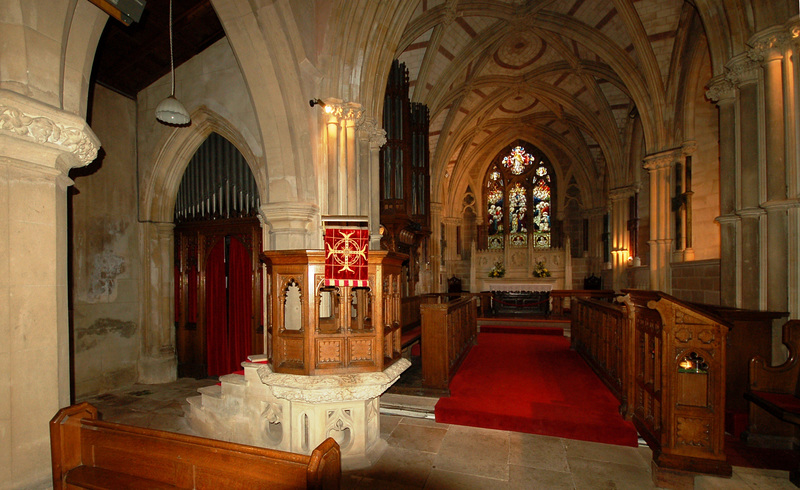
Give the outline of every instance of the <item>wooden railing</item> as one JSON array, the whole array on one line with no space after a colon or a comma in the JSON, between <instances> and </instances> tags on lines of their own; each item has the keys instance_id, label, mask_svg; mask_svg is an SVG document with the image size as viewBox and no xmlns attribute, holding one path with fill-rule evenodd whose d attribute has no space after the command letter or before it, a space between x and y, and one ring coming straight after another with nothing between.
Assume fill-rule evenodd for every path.
<instances>
[{"instance_id":1,"label":"wooden railing","mask_svg":"<svg viewBox=\"0 0 800 490\"><path fill-rule=\"evenodd\" d=\"M618 298L619 307L595 301L578 300L579 306L573 310L572 336L575 347L610 385L621 403L621 413L632 420L640 434L653 451L655 483L665 483L688 473L732 474L724 450L725 397L726 391L726 340L729 324L720 317L660 292L637 290L623 290L624 296Z\"/></svg>"},{"instance_id":2,"label":"wooden railing","mask_svg":"<svg viewBox=\"0 0 800 490\"><path fill-rule=\"evenodd\" d=\"M431 294L424 294L426 295L410 296L401 298L401 310L402 326L404 332L420 325L421 323L420 305L441 302L437 295Z\"/></svg>"},{"instance_id":3,"label":"wooden railing","mask_svg":"<svg viewBox=\"0 0 800 490\"><path fill-rule=\"evenodd\" d=\"M421 341L422 347L422 368L423 384L425 388L447 391L450 380L476 340L477 336L477 299L472 297L465 297L446 303L421 305L422 335Z\"/></svg>"},{"instance_id":4,"label":"wooden railing","mask_svg":"<svg viewBox=\"0 0 800 490\"><path fill-rule=\"evenodd\" d=\"M620 341L626 336L627 317L624 308L619 305L592 299L577 298L572 306L571 341L572 347L585 358L621 403L620 411L628 420L631 415L627 410L627 404L631 394L629 388L633 386L625 383L626 373L630 371L630 362L632 358L632 347L629 342Z\"/></svg>"},{"instance_id":5,"label":"wooden railing","mask_svg":"<svg viewBox=\"0 0 800 490\"><path fill-rule=\"evenodd\" d=\"M424 304L444 303L462 298L477 298L477 307L479 315L483 317L490 315L492 298L489 292L474 293L466 292L431 293L415 296L402 297L401 301L403 328L405 331L419 325L421 321L420 306Z\"/></svg>"},{"instance_id":6,"label":"wooden railing","mask_svg":"<svg viewBox=\"0 0 800 490\"><path fill-rule=\"evenodd\" d=\"M572 307L573 302L579 298L594 298L609 301L613 299L616 295L613 290L589 290L584 289L580 290L554 290L550 291L551 307L550 316L556 318L569 317Z\"/></svg>"}]
</instances>

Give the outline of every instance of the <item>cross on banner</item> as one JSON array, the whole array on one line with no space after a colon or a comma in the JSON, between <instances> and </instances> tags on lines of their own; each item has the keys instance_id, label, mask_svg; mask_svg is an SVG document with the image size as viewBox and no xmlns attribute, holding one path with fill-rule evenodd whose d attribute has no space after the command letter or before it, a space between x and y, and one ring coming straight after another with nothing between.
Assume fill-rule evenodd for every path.
<instances>
[{"instance_id":1,"label":"cross on banner","mask_svg":"<svg viewBox=\"0 0 800 490\"><path fill-rule=\"evenodd\" d=\"M328 223L325 229L325 278L324 282L326 286L368 287L368 260L369 230L365 227L350 224L343 226Z\"/></svg>"}]
</instances>

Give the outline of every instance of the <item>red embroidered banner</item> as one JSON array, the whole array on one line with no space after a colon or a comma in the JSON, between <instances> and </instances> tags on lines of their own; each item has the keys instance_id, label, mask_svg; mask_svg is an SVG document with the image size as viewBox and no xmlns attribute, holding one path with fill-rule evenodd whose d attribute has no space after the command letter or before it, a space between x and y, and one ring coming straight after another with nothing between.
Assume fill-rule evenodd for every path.
<instances>
[{"instance_id":1,"label":"red embroidered banner","mask_svg":"<svg viewBox=\"0 0 800 490\"><path fill-rule=\"evenodd\" d=\"M369 230L365 228L330 226L325 229L325 286L334 286L368 287L368 260Z\"/></svg>"}]
</instances>

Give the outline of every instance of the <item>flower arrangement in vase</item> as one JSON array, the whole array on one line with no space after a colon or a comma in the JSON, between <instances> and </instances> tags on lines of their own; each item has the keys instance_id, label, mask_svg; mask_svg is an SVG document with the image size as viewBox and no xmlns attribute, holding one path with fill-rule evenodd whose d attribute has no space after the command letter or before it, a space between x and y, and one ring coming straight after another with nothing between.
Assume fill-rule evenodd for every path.
<instances>
[{"instance_id":1,"label":"flower arrangement in vase","mask_svg":"<svg viewBox=\"0 0 800 490\"><path fill-rule=\"evenodd\" d=\"M502 278L505 274L505 269L502 263L502 262L497 261L494 266L489 273L489 277L494 278Z\"/></svg>"},{"instance_id":2,"label":"flower arrangement in vase","mask_svg":"<svg viewBox=\"0 0 800 490\"><path fill-rule=\"evenodd\" d=\"M543 261L537 261L535 266L533 270L533 276L538 277L550 277L551 275L550 271L546 267Z\"/></svg>"}]
</instances>

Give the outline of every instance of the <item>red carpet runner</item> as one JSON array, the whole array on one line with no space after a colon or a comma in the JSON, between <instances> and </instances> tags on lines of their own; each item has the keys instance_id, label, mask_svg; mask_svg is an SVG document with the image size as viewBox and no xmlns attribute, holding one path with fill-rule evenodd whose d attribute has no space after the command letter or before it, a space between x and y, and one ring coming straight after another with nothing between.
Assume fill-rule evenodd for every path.
<instances>
[{"instance_id":1,"label":"red carpet runner","mask_svg":"<svg viewBox=\"0 0 800 490\"><path fill-rule=\"evenodd\" d=\"M501 333L479 333L478 344L474 346L450 384L451 397L440 399L435 408L436 422L530 433L627 446L637 446L638 436L633 424L622 419L618 412L619 403L578 354L569 349L569 339L552 335L525 335Z\"/></svg>"}]
</instances>

